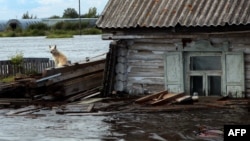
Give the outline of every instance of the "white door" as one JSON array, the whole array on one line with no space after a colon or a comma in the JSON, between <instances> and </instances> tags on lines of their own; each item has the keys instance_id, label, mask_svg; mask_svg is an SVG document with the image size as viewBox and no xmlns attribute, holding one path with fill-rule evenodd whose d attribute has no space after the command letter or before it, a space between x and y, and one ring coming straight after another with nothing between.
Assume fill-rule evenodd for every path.
<instances>
[{"instance_id":1,"label":"white door","mask_svg":"<svg viewBox=\"0 0 250 141\"><path fill-rule=\"evenodd\" d=\"M183 76L183 61L182 52L169 52L171 53L167 53L165 57L165 66L164 64L165 70L165 90L166 88L169 92L173 92L177 93L180 92L184 92L184 88L183 83L184 85Z\"/></svg>"}]
</instances>

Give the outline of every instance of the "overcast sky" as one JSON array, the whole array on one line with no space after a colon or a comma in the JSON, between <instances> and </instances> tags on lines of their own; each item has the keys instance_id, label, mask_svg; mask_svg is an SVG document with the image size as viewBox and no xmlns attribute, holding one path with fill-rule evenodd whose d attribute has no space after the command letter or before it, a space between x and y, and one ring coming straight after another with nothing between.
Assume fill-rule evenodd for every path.
<instances>
[{"instance_id":1,"label":"overcast sky","mask_svg":"<svg viewBox=\"0 0 250 141\"><path fill-rule=\"evenodd\" d=\"M13 19L18 18L16 19L21 19L24 13L28 11L30 16L32 15L37 17L38 18L47 18L56 15L61 17L62 16L65 9L70 8L75 8L78 13L79 7L79 0L0 0L0 20L6 20ZM81 14L84 14L88 12L89 8L96 7L97 9L97 13L100 14L104 8L108 1L109 0L80 0L81 4Z\"/></svg>"}]
</instances>

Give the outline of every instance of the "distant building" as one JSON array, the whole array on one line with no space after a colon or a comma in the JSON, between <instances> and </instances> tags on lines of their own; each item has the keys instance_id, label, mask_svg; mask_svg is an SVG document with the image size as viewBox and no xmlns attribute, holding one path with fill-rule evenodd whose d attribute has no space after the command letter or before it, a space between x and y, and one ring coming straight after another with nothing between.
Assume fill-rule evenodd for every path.
<instances>
[{"instance_id":1,"label":"distant building","mask_svg":"<svg viewBox=\"0 0 250 141\"><path fill-rule=\"evenodd\" d=\"M47 24L48 26L52 26L59 22L79 22L80 19L82 21L80 22L87 23L90 27L94 27L97 20L97 18L84 18L78 19L80 18L75 18L67 19L69 18L50 19L44 18L46 19L11 19L7 21L0 21L0 31L4 31L6 28L11 27L12 29L16 29L18 27L22 29L24 29L28 28L28 26L32 24L43 23Z\"/></svg>"},{"instance_id":2,"label":"distant building","mask_svg":"<svg viewBox=\"0 0 250 141\"><path fill-rule=\"evenodd\" d=\"M69 22L73 23L75 22L79 22L79 18L61 18L57 19L42 19L42 22L48 25L48 26L52 26L59 22ZM97 18L81 18L81 22L89 23L88 24L89 26L94 27L97 20Z\"/></svg>"},{"instance_id":3,"label":"distant building","mask_svg":"<svg viewBox=\"0 0 250 141\"><path fill-rule=\"evenodd\" d=\"M11 29L17 29L15 28L20 27L22 29L26 29L29 25L34 24L36 24L42 22L42 19L11 19L7 22L6 26L7 24L6 28L9 27L13 28Z\"/></svg>"}]
</instances>

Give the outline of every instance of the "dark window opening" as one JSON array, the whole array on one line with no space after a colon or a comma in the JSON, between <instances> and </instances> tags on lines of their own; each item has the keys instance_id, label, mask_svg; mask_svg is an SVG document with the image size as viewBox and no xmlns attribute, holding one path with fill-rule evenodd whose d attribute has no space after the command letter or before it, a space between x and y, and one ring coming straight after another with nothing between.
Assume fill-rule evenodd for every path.
<instances>
[{"instance_id":1,"label":"dark window opening","mask_svg":"<svg viewBox=\"0 0 250 141\"><path fill-rule=\"evenodd\" d=\"M221 61L221 57L219 56L194 56L190 58L190 70L196 70L194 71L203 70L221 70L222 68Z\"/></svg>"},{"instance_id":2,"label":"dark window opening","mask_svg":"<svg viewBox=\"0 0 250 141\"><path fill-rule=\"evenodd\" d=\"M208 93L209 95L220 96L221 94L221 77L219 76L208 76Z\"/></svg>"},{"instance_id":3,"label":"dark window opening","mask_svg":"<svg viewBox=\"0 0 250 141\"><path fill-rule=\"evenodd\" d=\"M17 28L17 24L16 23L12 23L9 25L12 30L15 30Z\"/></svg>"},{"instance_id":4,"label":"dark window opening","mask_svg":"<svg viewBox=\"0 0 250 141\"><path fill-rule=\"evenodd\" d=\"M191 85L190 89L190 93L192 96L194 92L196 92L199 94L197 95L204 96L203 87L203 77L201 76L191 76L190 82L191 80L190 85Z\"/></svg>"}]
</instances>

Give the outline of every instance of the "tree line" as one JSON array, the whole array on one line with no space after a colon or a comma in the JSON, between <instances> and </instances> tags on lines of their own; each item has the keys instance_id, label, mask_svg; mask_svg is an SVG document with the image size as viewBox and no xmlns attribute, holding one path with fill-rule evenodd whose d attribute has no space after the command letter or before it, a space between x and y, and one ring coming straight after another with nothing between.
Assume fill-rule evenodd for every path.
<instances>
[{"instance_id":1,"label":"tree line","mask_svg":"<svg viewBox=\"0 0 250 141\"><path fill-rule=\"evenodd\" d=\"M62 17L58 16L59 15L54 15L48 18L52 19L65 18L80 18L78 17L83 18L97 18L100 16L97 13L97 8L95 7L91 7L93 8L89 8L88 12L79 16L79 15L76 10L75 8L68 8L64 10ZM37 19L37 16L35 16L32 14L30 15L28 11L27 12L23 14L22 19Z\"/></svg>"}]
</instances>

